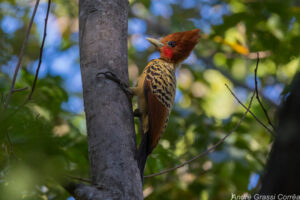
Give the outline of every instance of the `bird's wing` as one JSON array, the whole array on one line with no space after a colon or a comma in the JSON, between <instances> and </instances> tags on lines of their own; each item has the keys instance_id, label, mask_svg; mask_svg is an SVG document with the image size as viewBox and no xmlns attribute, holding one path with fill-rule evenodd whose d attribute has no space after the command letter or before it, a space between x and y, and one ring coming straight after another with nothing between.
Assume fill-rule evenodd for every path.
<instances>
[{"instance_id":1,"label":"bird's wing","mask_svg":"<svg viewBox=\"0 0 300 200\"><path fill-rule=\"evenodd\" d=\"M149 134L148 137L149 138L148 143L149 141L148 145L149 149L148 150L149 155L156 146L166 126L169 114L169 109L160 101L159 100L157 94L152 93L152 88L151 81L145 79L144 90L144 92L146 100L148 106L148 110L149 128L147 133L145 134Z\"/></svg>"}]
</instances>

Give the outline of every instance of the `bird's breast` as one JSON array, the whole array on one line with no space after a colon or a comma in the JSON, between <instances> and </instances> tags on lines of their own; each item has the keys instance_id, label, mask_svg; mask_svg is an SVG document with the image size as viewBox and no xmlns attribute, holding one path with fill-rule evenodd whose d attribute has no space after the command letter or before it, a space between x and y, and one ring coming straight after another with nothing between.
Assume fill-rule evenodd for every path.
<instances>
[{"instance_id":1,"label":"bird's breast","mask_svg":"<svg viewBox=\"0 0 300 200\"><path fill-rule=\"evenodd\" d=\"M163 105L167 107L170 112L172 108L173 107L176 89L176 81L175 70L173 64L167 62L160 59L156 59L156 60L151 61L147 66L144 71L146 80L151 82L151 91Z\"/></svg>"}]
</instances>

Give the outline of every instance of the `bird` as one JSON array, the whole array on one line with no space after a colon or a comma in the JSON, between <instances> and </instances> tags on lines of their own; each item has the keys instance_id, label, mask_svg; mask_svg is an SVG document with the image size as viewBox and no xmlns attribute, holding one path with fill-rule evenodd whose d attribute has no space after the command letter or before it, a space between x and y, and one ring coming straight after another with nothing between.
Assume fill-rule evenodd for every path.
<instances>
[{"instance_id":1,"label":"bird","mask_svg":"<svg viewBox=\"0 0 300 200\"><path fill-rule=\"evenodd\" d=\"M180 65L190 54L200 39L200 29L195 29L193 30L173 33L166 36L160 40L152 38L146 38L160 53L160 57L152 60L147 64L142 73L138 79L137 87L130 87L129 89L132 95L137 96L138 102L138 107L134 113L141 118L142 139L137 152L137 158L138 166L140 170L140 174L143 182L144 170L147 159L157 145L161 137L167 126L170 113L174 104L176 88L176 78L175 74L176 70Z\"/></svg>"}]
</instances>

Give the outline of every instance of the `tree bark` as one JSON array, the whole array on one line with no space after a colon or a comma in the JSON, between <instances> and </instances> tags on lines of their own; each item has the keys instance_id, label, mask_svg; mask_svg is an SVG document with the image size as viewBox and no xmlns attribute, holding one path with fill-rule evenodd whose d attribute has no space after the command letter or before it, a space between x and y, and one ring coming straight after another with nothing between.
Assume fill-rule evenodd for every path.
<instances>
[{"instance_id":1,"label":"tree bark","mask_svg":"<svg viewBox=\"0 0 300 200\"><path fill-rule=\"evenodd\" d=\"M270 195L287 195L300 194L300 183L299 185L300 177L300 127L300 73L295 77L293 83L291 87L292 88L290 93L283 105L279 113L279 124L276 132L277 134L269 158L265 173L262 180L262 186L259 194Z\"/></svg>"},{"instance_id":2,"label":"tree bark","mask_svg":"<svg viewBox=\"0 0 300 200\"><path fill-rule=\"evenodd\" d=\"M80 62L83 86L83 94L88 137L88 145L90 165L90 174L93 187L80 184L72 188L75 198L80 199L127 199L131 200L138 199L143 199L141 179L135 158L136 150L136 143L131 102L126 95L116 83L104 77L96 77L96 73L108 71L112 72L119 77L121 81L128 83L127 46L128 0L79 0L79 12Z\"/></svg>"}]
</instances>

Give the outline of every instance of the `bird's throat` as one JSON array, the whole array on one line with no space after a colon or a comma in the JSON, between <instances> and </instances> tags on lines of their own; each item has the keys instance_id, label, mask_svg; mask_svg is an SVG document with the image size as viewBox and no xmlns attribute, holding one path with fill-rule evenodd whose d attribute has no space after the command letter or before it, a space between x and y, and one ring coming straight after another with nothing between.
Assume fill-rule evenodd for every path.
<instances>
[{"instance_id":1,"label":"bird's throat","mask_svg":"<svg viewBox=\"0 0 300 200\"><path fill-rule=\"evenodd\" d=\"M162 50L165 57L169 58L170 60L173 56L173 50L171 48L164 46Z\"/></svg>"}]
</instances>

